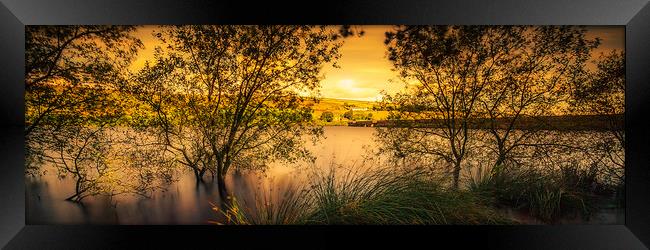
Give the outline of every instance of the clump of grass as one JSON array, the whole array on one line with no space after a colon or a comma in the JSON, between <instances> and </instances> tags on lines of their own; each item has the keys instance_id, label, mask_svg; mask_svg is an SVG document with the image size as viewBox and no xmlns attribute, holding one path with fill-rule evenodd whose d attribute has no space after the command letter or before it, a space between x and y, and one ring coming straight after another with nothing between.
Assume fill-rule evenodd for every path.
<instances>
[{"instance_id":1,"label":"clump of grass","mask_svg":"<svg viewBox=\"0 0 650 250\"><path fill-rule=\"evenodd\" d=\"M250 225L251 223L250 219L248 218L246 213L241 208L241 206L235 196L230 196L228 202L220 205L210 202L211 206L212 206L212 210L222 215L225 219L225 221L211 220L208 222L212 224L222 225L226 224L245 225Z\"/></svg>"},{"instance_id":2,"label":"clump of grass","mask_svg":"<svg viewBox=\"0 0 650 250\"><path fill-rule=\"evenodd\" d=\"M219 205L211 203L213 211L222 215L225 219L225 223L214 221L211 223L218 224L251 225L274 225L303 224L308 212L312 209L307 189L302 189L289 186L279 193L267 192L265 189L260 196L255 196L253 204L249 204L245 202L240 202L235 196L231 196L230 200L224 203Z\"/></svg>"},{"instance_id":3,"label":"clump of grass","mask_svg":"<svg viewBox=\"0 0 650 250\"><path fill-rule=\"evenodd\" d=\"M580 170L575 167L564 167L555 172L532 169L518 169L511 167L500 166L491 171L480 174L469 181L469 190L485 197L490 197L490 202L494 205L526 210L533 216L545 222L556 222L559 218L581 216L587 220L595 208L595 199L594 192L596 188L602 188L594 173L588 170Z\"/></svg>"},{"instance_id":4,"label":"clump of grass","mask_svg":"<svg viewBox=\"0 0 650 250\"><path fill-rule=\"evenodd\" d=\"M264 225L291 224L303 224L305 217L312 207L311 200L304 197L309 197L308 189L295 188L291 186L279 193L279 197L274 199L272 192L266 193L263 194L262 199L256 199L256 216L253 217L253 224Z\"/></svg>"},{"instance_id":5,"label":"clump of grass","mask_svg":"<svg viewBox=\"0 0 650 250\"><path fill-rule=\"evenodd\" d=\"M441 182L422 169L414 169L407 171L385 168L360 173L348 170L338 177L334 168L326 175L316 179L312 184L313 196L315 207L312 215L307 219L307 223L322 224L507 224L512 222L488 206L483 205L483 201L472 193L447 189L440 185Z\"/></svg>"},{"instance_id":6,"label":"clump of grass","mask_svg":"<svg viewBox=\"0 0 650 250\"><path fill-rule=\"evenodd\" d=\"M487 205L481 197L472 192L449 189L442 186L442 182L422 169L403 170L388 168L383 168L364 171L332 168L326 174L315 173L307 189L290 189L284 199L276 199L277 204L268 204L273 199L263 199L263 202L257 202L253 209L243 208L235 199L223 210L214 205L216 211L220 211L227 219L228 224L373 224L377 225L396 224L510 224L514 222Z\"/></svg>"}]
</instances>

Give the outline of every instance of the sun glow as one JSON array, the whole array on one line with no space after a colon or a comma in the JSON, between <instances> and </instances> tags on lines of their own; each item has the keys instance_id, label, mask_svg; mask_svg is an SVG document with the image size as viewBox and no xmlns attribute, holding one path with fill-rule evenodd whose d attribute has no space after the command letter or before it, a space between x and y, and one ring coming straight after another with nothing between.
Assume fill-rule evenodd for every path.
<instances>
[{"instance_id":1,"label":"sun glow","mask_svg":"<svg viewBox=\"0 0 650 250\"><path fill-rule=\"evenodd\" d=\"M340 81L339 82L339 87L342 88L349 90L347 91L357 92L358 90L355 86L355 81L350 79L344 79Z\"/></svg>"}]
</instances>

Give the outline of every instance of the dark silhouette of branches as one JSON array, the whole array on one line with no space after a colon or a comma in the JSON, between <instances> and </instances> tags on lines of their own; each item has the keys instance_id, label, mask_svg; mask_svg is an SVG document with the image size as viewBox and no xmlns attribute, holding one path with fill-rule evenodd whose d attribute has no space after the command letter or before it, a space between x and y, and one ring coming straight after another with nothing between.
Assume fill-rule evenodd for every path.
<instances>
[{"instance_id":1,"label":"dark silhouette of branches","mask_svg":"<svg viewBox=\"0 0 650 250\"><path fill-rule=\"evenodd\" d=\"M77 91L84 87L96 89L115 88L126 71L126 67L130 64L142 44L140 40L132 36L131 32L135 30L135 26L26 26L26 58L25 73L26 103L27 109L25 135L29 135L32 131L40 126L42 122L55 113L60 113L84 103L96 102L95 98L104 93L98 91L91 95L78 96Z\"/></svg>"},{"instance_id":2,"label":"dark silhouette of branches","mask_svg":"<svg viewBox=\"0 0 650 250\"><path fill-rule=\"evenodd\" d=\"M323 131L313 128L310 109L301 104L306 98L298 93L314 93L320 84L320 68L327 63L335 63L339 56L340 39L351 34L324 27L302 26L221 26L202 25L164 27L155 35L165 44L156 52L156 61L149 64L135 76L133 93L138 93L139 99L147 103L156 115L155 125L159 139L168 146L168 150L178 155L181 162L194 171L198 182L202 181L203 175L210 170L216 176L222 198L226 198L228 194L224 181L225 176L230 168L253 169L263 168L269 160L279 159L291 162L300 159L311 159L310 153L303 147L302 135L309 134L318 137Z\"/></svg>"},{"instance_id":3,"label":"dark silhouette of branches","mask_svg":"<svg viewBox=\"0 0 650 250\"><path fill-rule=\"evenodd\" d=\"M394 130L380 130L380 137L398 139L384 143L389 150L400 152L400 156L405 157L407 153L423 153L443 160L450 165L453 175L453 185L457 187L461 169L465 159L482 140L492 141L482 146L494 147L497 156L494 165L502 165L516 148L525 145L539 129L514 133L516 124L521 118L553 114L561 103L566 103L569 97L569 87L581 73L592 49L599 45L599 41L585 39L585 29L568 26L542 26L538 27L508 26L400 26L385 35L388 48L388 58L406 82L416 82L406 93L386 98L388 102L396 106L390 118L403 120L424 119L436 119L441 121L442 128L413 128L402 138L384 135ZM480 119L488 119L489 136L479 133L470 124ZM502 126L503 120L507 121L506 126Z\"/></svg>"}]
</instances>

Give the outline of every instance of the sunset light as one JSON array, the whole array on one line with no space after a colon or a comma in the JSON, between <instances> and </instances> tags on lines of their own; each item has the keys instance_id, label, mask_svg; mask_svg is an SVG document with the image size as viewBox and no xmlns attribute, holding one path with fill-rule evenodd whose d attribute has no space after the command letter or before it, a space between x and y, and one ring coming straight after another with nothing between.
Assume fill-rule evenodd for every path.
<instances>
[{"instance_id":1,"label":"sunset light","mask_svg":"<svg viewBox=\"0 0 650 250\"><path fill-rule=\"evenodd\" d=\"M456 224L460 225L577 224L621 224L625 218L625 46L624 26L541 26L260 25L26 26L25 31L25 177L27 224L84 224L335 225Z\"/></svg>"}]
</instances>

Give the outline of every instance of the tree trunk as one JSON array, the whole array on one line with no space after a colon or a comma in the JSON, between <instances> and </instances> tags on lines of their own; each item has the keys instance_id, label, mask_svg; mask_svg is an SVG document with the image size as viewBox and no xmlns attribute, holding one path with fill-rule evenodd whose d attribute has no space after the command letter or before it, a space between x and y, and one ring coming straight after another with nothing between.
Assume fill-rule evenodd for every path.
<instances>
[{"instance_id":1,"label":"tree trunk","mask_svg":"<svg viewBox=\"0 0 650 250\"><path fill-rule=\"evenodd\" d=\"M498 140L498 154L497 159L495 162L491 171L494 173L494 170L501 167L505 163L507 154L505 144L505 140L504 138L503 142L500 140Z\"/></svg>"},{"instance_id":2,"label":"tree trunk","mask_svg":"<svg viewBox=\"0 0 650 250\"><path fill-rule=\"evenodd\" d=\"M195 168L193 168L193 171L195 175L197 187L202 181L202 178L201 178L199 173L197 169Z\"/></svg>"},{"instance_id":3,"label":"tree trunk","mask_svg":"<svg viewBox=\"0 0 650 250\"><path fill-rule=\"evenodd\" d=\"M70 201L74 202L79 203L81 199L81 193L80 189L81 181L80 177L77 177L77 179L75 183L75 194L65 199L66 201Z\"/></svg>"},{"instance_id":4,"label":"tree trunk","mask_svg":"<svg viewBox=\"0 0 650 250\"><path fill-rule=\"evenodd\" d=\"M505 153L499 153L498 157L495 163L494 167L498 167L502 165L505 161Z\"/></svg>"},{"instance_id":5,"label":"tree trunk","mask_svg":"<svg viewBox=\"0 0 650 250\"><path fill-rule=\"evenodd\" d=\"M219 195L221 199L224 203L229 203L230 201L229 197L229 193L227 189L225 181L225 177L221 170L217 170L217 183L218 187Z\"/></svg>"},{"instance_id":6,"label":"tree trunk","mask_svg":"<svg viewBox=\"0 0 650 250\"><path fill-rule=\"evenodd\" d=\"M205 174L206 170L205 168L199 170L198 166L194 166L196 167L193 167L193 171L195 175L197 187L200 183L205 183L204 179L203 178Z\"/></svg>"},{"instance_id":7,"label":"tree trunk","mask_svg":"<svg viewBox=\"0 0 650 250\"><path fill-rule=\"evenodd\" d=\"M454 164L453 177L453 187L454 189L458 189L459 185L459 179L461 167L460 161L456 161Z\"/></svg>"}]
</instances>

